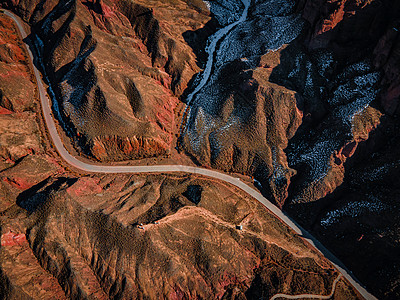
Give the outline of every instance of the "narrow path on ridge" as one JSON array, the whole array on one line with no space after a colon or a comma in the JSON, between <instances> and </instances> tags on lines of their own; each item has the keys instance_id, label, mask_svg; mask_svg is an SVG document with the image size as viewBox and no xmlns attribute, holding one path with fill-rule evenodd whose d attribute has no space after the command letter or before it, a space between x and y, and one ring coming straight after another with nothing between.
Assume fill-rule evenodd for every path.
<instances>
[{"instance_id":1,"label":"narrow path on ridge","mask_svg":"<svg viewBox=\"0 0 400 300\"><path fill-rule=\"evenodd\" d=\"M342 276L341 273L334 281L332 285L332 289L330 294L325 296L324 295L310 294L291 295L285 294L275 294L272 298L271 296L270 300L280 299L278 298L291 299L329 299L333 296L338 282Z\"/></svg>"},{"instance_id":2,"label":"narrow path on ridge","mask_svg":"<svg viewBox=\"0 0 400 300\"><path fill-rule=\"evenodd\" d=\"M83 162L70 154L66 149L57 131L56 125L52 115L50 100L48 96L39 71L33 62L35 61L29 45L24 42L33 68L34 75L38 89L42 108L43 116L55 148L63 160L72 166L85 172L106 173L129 173L133 174L142 173L160 173L183 172L211 177L231 184L237 187L264 205L267 209L299 235L326 258L350 283L365 299L377 299L365 289L339 259L337 258L314 237L283 212L270 202L259 192L237 178L218 171L197 167L181 165L165 165L143 166L120 166L96 165ZM22 38L25 39L27 34L18 17L9 11L0 9L1 12L13 19Z\"/></svg>"}]
</instances>

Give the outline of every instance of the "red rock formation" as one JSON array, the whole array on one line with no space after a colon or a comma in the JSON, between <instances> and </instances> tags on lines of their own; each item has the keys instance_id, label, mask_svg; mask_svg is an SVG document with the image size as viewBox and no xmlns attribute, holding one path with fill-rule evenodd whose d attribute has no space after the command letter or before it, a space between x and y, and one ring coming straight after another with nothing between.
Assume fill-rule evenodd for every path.
<instances>
[{"instance_id":1,"label":"red rock formation","mask_svg":"<svg viewBox=\"0 0 400 300\"><path fill-rule=\"evenodd\" d=\"M5 1L2 5L13 10L32 26L34 31L44 42L43 55L47 76L56 94L60 110L59 118L71 138L87 153L103 161L135 159L165 155L173 148L172 141L177 128L175 118L175 109L179 102L177 96L181 95L193 75L199 71L193 51L183 38L184 32L202 27L211 18L205 13L198 13L195 6L182 0L167 6L161 1L150 2L144 1L74 1L63 4L56 1Z\"/></svg>"},{"instance_id":2,"label":"red rock formation","mask_svg":"<svg viewBox=\"0 0 400 300\"><path fill-rule=\"evenodd\" d=\"M3 15L0 15L0 100L0 110L6 111L7 110L16 112L20 112L31 109L36 95L36 88L31 80L32 76L30 73L29 61L26 56L22 41L20 39L11 19Z\"/></svg>"},{"instance_id":3,"label":"red rock formation","mask_svg":"<svg viewBox=\"0 0 400 300\"><path fill-rule=\"evenodd\" d=\"M374 45L384 32L385 28L400 8L399 4L394 1L378 1L370 0L366 1L348 0L335 0L331 1L317 0L308 0L300 2L299 9L303 8L302 15L308 21L311 26L309 37L308 45L311 49L328 47L342 55L346 55L346 51L353 49L362 49L362 47L374 47Z\"/></svg>"},{"instance_id":4,"label":"red rock formation","mask_svg":"<svg viewBox=\"0 0 400 300\"><path fill-rule=\"evenodd\" d=\"M79 179L78 180L78 181L67 189L67 193L73 197L79 197L96 194L101 192L102 188L99 184L99 180L89 177L83 177Z\"/></svg>"},{"instance_id":5,"label":"red rock formation","mask_svg":"<svg viewBox=\"0 0 400 300\"><path fill-rule=\"evenodd\" d=\"M259 204L232 187L190 176L166 176L152 175L145 177L124 175L120 176L110 175L99 178L82 178L71 185L54 189L44 205L31 215L27 239L42 267L55 277L68 297L121 298L175 299L180 298L223 299L234 293L245 299L259 298L263 293L267 298L278 292L298 294L311 292L324 295L329 294L333 280L337 277L337 272L317 253L306 245L298 236L294 236ZM357 294L342 279L335 291L335 297L357 298ZM70 192L79 190L89 183L99 187L103 191L90 190L85 194ZM239 222L244 226L240 232L234 226ZM14 274L7 268L5 274L10 277Z\"/></svg>"}]
</instances>

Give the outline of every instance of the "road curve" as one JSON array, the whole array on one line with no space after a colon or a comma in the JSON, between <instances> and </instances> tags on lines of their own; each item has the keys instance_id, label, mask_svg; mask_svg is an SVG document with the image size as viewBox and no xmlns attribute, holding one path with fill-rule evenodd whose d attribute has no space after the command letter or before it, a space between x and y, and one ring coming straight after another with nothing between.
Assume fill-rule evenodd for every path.
<instances>
[{"instance_id":1,"label":"road curve","mask_svg":"<svg viewBox=\"0 0 400 300\"><path fill-rule=\"evenodd\" d=\"M330 294L325 296L326 295L308 294L293 295L283 294L275 294L272 298L271 296L270 300L274 300L279 298L292 299L330 299L333 295L335 291L336 286L338 282L342 276L340 273L339 275L334 281L332 285L332 289Z\"/></svg>"},{"instance_id":2,"label":"road curve","mask_svg":"<svg viewBox=\"0 0 400 300\"><path fill-rule=\"evenodd\" d=\"M270 202L260 193L243 182L239 179L218 171L191 166L177 165L134 166L120 166L94 165L83 162L70 154L66 149L57 131L56 125L52 115L50 100L47 95L40 73L33 62L34 58L29 45L25 43L26 48L32 64L42 106L43 116L47 126L49 134L58 153L67 163L76 168L86 172L105 173L160 173L183 172L201 175L221 180L231 184L237 187L257 200L261 203L284 223L291 228L305 240L326 257L336 268L354 287L365 299L377 299L364 288L347 268L327 249L314 237L283 212ZM27 34L18 17L7 10L2 10L5 14L13 19L23 39L27 38Z\"/></svg>"}]
</instances>

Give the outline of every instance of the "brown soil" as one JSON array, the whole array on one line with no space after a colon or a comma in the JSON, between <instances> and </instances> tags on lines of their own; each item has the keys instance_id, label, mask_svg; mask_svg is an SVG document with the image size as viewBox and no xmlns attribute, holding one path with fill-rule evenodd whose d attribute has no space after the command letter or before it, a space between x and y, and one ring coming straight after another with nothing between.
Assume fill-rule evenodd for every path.
<instances>
[{"instance_id":1,"label":"brown soil","mask_svg":"<svg viewBox=\"0 0 400 300\"><path fill-rule=\"evenodd\" d=\"M214 181L187 175L167 176L163 175L137 176L108 176L72 178L57 178L35 185L25 197L17 196L19 205L2 212L2 282L10 298L25 295L36 298L45 293L56 295L61 289L66 296L72 298L111 298L188 299L195 298L206 299L229 298L232 294L245 299L253 299L260 296L269 297L276 293L299 294L306 293L329 294L334 280L338 275L331 265L270 213L260 204L233 187ZM345 281L341 281L336 290L334 299L359 297ZM40 288L46 276L59 282L49 288ZM239 224L244 227L241 231L235 227ZM25 276L28 283L20 283Z\"/></svg>"},{"instance_id":2,"label":"brown soil","mask_svg":"<svg viewBox=\"0 0 400 300\"><path fill-rule=\"evenodd\" d=\"M35 86L22 45L10 20L0 14L0 200L1 246L0 290L7 298L113 298L202 298L249 299L269 297L276 293L307 293L328 294L337 272L255 201L233 188L216 182L186 175L117 176L91 177L66 171L46 143ZM207 143L197 151L186 136L181 142L184 149L199 164L257 177L269 198L288 211L335 252L379 298L390 299L399 297L399 243L398 170L400 156L398 152L400 76L399 7L396 1L305 1L298 1L297 8L309 24L298 40L275 51L259 54L257 67L249 69L243 57L223 66L219 80L226 89L214 114L222 117L217 131L209 132L201 110L195 115L197 130L205 136ZM4 1L1 5L17 12L43 41L44 73L60 101L60 120L78 152L101 161L136 159L135 164L152 164L168 161L189 161L174 149L183 107L178 100L199 68L201 56L195 42L203 43L217 25L201 2L187 1L105 1L71 1L69 6L52 1ZM341 103L330 103L332 97L342 86L379 71L383 74L374 86L381 90L370 106L352 118L348 129L337 119L338 111L355 99L340 99ZM359 297L342 279L333 298L346 299ZM226 121L240 112L246 114L240 126L225 130ZM335 60L324 72L318 65L326 50ZM349 72L350 66L365 61L374 68L362 72ZM316 180L312 175L320 170L319 162L324 162L324 178ZM290 75L297 63L300 67L295 76ZM243 230L235 229L237 224L243 224Z\"/></svg>"},{"instance_id":3,"label":"brown soil","mask_svg":"<svg viewBox=\"0 0 400 300\"><path fill-rule=\"evenodd\" d=\"M204 6L197 2L174 1L168 4L164 1L147 2L107 1L72 1L65 5L56 1L19 1L17 5L14 1L6 1L2 5L18 13L32 28L32 32L38 35L45 45L38 53L42 56L48 81L56 95L60 112L55 114L78 150L100 161L112 161L170 156L175 146L174 137L178 129L180 121L175 114L177 110L178 99L194 74L199 71L194 53L183 38L183 33L203 27L210 18ZM38 40L31 34L31 43L38 45ZM39 70L44 68L38 63Z\"/></svg>"}]
</instances>

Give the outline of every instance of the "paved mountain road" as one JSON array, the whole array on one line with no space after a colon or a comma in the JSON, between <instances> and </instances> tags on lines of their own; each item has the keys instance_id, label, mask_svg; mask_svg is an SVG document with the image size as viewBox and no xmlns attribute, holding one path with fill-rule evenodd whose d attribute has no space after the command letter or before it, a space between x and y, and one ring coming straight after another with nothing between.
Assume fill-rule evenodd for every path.
<instances>
[{"instance_id":1,"label":"paved mountain road","mask_svg":"<svg viewBox=\"0 0 400 300\"><path fill-rule=\"evenodd\" d=\"M365 299L377 299L372 295L363 287L359 283L354 277L338 259L315 238L270 202L260 193L237 178L218 171L191 166L177 165L132 166L122 166L96 165L83 162L70 154L66 149L57 131L56 125L52 115L50 100L47 95L40 73L33 62L34 58L29 46L25 43L32 64L41 102L43 114L50 136L56 149L59 154L67 163L76 168L86 172L105 173L157 173L184 172L194 174L203 175L208 177L215 178L234 185L260 202L283 222L306 240L310 244L327 258L336 268L357 290ZM13 19L23 39L27 38L27 34L19 18L9 11L3 10L5 14ZM325 296L311 295L318 298Z\"/></svg>"}]
</instances>

